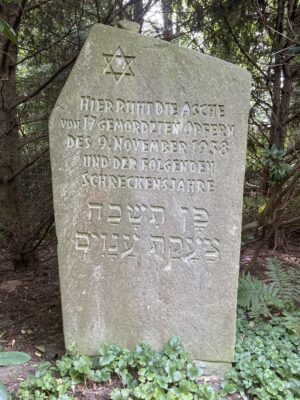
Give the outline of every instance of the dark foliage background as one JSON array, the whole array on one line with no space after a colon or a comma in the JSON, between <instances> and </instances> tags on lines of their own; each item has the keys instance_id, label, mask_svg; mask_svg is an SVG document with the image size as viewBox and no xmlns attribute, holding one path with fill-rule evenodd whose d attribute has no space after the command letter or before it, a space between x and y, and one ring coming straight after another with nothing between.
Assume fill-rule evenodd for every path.
<instances>
[{"instance_id":1,"label":"dark foliage background","mask_svg":"<svg viewBox=\"0 0 300 400\"><path fill-rule=\"evenodd\" d=\"M15 268L22 267L38 266L38 255L41 248L49 246L49 240L55 238L48 145L48 134L47 125L50 112L91 27L95 23L114 25L121 19L129 19L139 22L143 34L150 35L218 57L246 68L252 73L253 79L251 109L249 121L248 150L244 203L243 252L251 246L254 250L250 270L255 264L259 253L266 247L284 252L297 250L300 246L300 183L300 65L300 6L298 0L190 0L186 1L174 0L29 0L11 1L0 1L0 147L0 243L5 252L6 260L12 262ZM10 26L16 33L16 38L10 30Z\"/></svg>"}]
</instances>

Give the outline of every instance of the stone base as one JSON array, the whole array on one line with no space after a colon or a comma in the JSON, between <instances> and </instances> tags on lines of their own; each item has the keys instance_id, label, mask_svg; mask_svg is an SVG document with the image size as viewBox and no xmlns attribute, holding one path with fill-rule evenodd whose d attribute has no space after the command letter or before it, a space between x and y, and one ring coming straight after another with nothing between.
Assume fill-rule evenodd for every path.
<instances>
[{"instance_id":1,"label":"stone base","mask_svg":"<svg viewBox=\"0 0 300 400\"><path fill-rule=\"evenodd\" d=\"M212 375L217 376L221 378L223 378L224 374L232 368L232 363L226 362L215 362L205 361L195 360L196 365L203 370L203 375L207 376L211 376Z\"/></svg>"}]
</instances>

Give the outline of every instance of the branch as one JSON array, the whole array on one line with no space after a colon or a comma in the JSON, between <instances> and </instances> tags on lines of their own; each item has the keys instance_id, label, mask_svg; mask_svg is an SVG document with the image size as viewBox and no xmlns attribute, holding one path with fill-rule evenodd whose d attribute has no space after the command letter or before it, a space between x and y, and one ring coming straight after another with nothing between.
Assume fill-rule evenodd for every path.
<instances>
[{"instance_id":1,"label":"branch","mask_svg":"<svg viewBox=\"0 0 300 400\"><path fill-rule=\"evenodd\" d=\"M32 123L39 122L45 120L47 120L49 118L49 114L45 114L47 115L41 116L41 117L30 120L24 121L23 122L17 121L17 123L11 126L11 128L6 132L9 133L14 129L16 128L20 128L24 125L28 125ZM22 136L26 136L28 135L24 135Z\"/></svg>"},{"instance_id":2,"label":"branch","mask_svg":"<svg viewBox=\"0 0 300 400\"><path fill-rule=\"evenodd\" d=\"M44 139L48 139L48 135L46 134L42 135L38 135L40 136L33 135L31 135L25 136L26 137L20 139L20 143L19 148L21 148L26 145L31 143L37 141Z\"/></svg>"},{"instance_id":3,"label":"branch","mask_svg":"<svg viewBox=\"0 0 300 400\"><path fill-rule=\"evenodd\" d=\"M268 77L267 75L259 66L249 55L244 49L241 45L239 41L233 31L231 27L225 14L225 11L223 7L222 1L220 1L221 7L223 11L222 15L230 33L240 50L252 65L253 64L257 69L265 78L267 81Z\"/></svg>"},{"instance_id":4,"label":"branch","mask_svg":"<svg viewBox=\"0 0 300 400\"><path fill-rule=\"evenodd\" d=\"M286 151L286 156L291 155L293 155L293 158L295 158L297 157L299 161L299 157L298 153L300 149L300 140L297 141L289 147Z\"/></svg>"},{"instance_id":5,"label":"branch","mask_svg":"<svg viewBox=\"0 0 300 400\"><path fill-rule=\"evenodd\" d=\"M291 218L287 220L282 221L279 225L280 227L283 226L292 224L296 222L300 222L300 216L296 216L296 217Z\"/></svg>"},{"instance_id":6,"label":"branch","mask_svg":"<svg viewBox=\"0 0 300 400\"><path fill-rule=\"evenodd\" d=\"M295 114L287 120L287 123L289 123L300 117L300 110L299 112Z\"/></svg>"},{"instance_id":7,"label":"branch","mask_svg":"<svg viewBox=\"0 0 300 400\"><path fill-rule=\"evenodd\" d=\"M45 150L37 156L31 161L27 164L18 170L15 174L11 176L7 179L7 183L8 183L12 182L15 178L25 170L32 165L40 158L45 154L47 153L49 149L48 148Z\"/></svg>"},{"instance_id":8,"label":"branch","mask_svg":"<svg viewBox=\"0 0 300 400\"><path fill-rule=\"evenodd\" d=\"M51 214L47 221L46 222L47 224L46 228L44 228L45 224L46 223L42 223L41 225L35 233L33 237L33 238L39 234L42 229L46 229L44 231L44 232L39 240L31 247L20 252L22 254L33 253L31 252L35 251L45 238L47 235L54 221L54 216L52 212Z\"/></svg>"},{"instance_id":9,"label":"branch","mask_svg":"<svg viewBox=\"0 0 300 400\"><path fill-rule=\"evenodd\" d=\"M30 5L26 7L25 6L24 13L27 13L35 9L40 7L45 4L49 2L51 0L46 0L38 2L37 2L34 4Z\"/></svg>"},{"instance_id":10,"label":"branch","mask_svg":"<svg viewBox=\"0 0 300 400\"><path fill-rule=\"evenodd\" d=\"M16 32L20 23L24 8L26 4L27 0L23 0L20 6L19 6L17 14L15 19L12 25L13 28ZM9 49L12 44L12 43L8 38L4 43L4 45L2 49L0 50L3 52L3 56L1 65L1 69L5 70L5 66L8 53L9 53Z\"/></svg>"},{"instance_id":11,"label":"branch","mask_svg":"<svg viewBox=\"0 0 300 400\"><path fill-rule=\"evenodd\" d=\"M258 221L254 221L249 223L248 223L242 227L242 231L243 233L250 230L254 229L258 229L259 227L259 223Z\"/></svg>"},{"instance_id":12,"label":"branch","mask_svg":"<svg viewBox=\"0 0 300 400\"><path fill-rule=\"evenodd\" d=\"M260 224L264 224L270 219L272 214L277 207L279 205L283 198L289 191L298 181L300 176L300 160L287 174L283 180L275 189L260 219ZM285 188L284 186L291 177L291 179Z\"/></svg>"},{"instance_id":13,"label":"branch","mask_svg":"<svg viewBox=\"0 0 300 400\"><path fill-rule=\"evenodd\" d=\"M35 118L26 120L20 121L18 125L21 126L26 125L26 126L33 123L38 122L45 120L47 120L49 117L49 113L47 113L45 114Z\"/></svg>"},{"instance_id":14,"label":"branch","mask_svg":"<svg viewBox=\"0 0 300 400\"><path fill-rule=\"evenodd\" d=\"M23 0L18 10L18 13L15 20L13 24L13 29L16 31L21 21L21 18L24 12L24 9L26 5L27 1L28 0Z\"/></svg>"},{"instance_id":15,"label":"branch","mask_svg":"<svg viewBox=\"0 0 300 400\"><path fill-rule=\"evenodd\" d=\"M33 98L37 95L50 84L51 84L54 79L64 70L74 62L77 58L78 54L75 55L75 56L70 59L64 64L50 77L38 88L35 90L30 94L21 98L14 104L13 104L11 108L14 108Z\"/></svg>"},{"instance_id":16,"label":"branch","mask_svg":"<svg viewBox=\"0 0 300 400\"><path fill-rule=\"evenodd\" d=\"M61 37L57 40L52 43L48 46L41 49L39 49L32 53L28 55L19 61L14 64L13 65L13 66L18 65L32 58L41 53L50 49L58 44L64 40L66 40L67 37L71 31L71 27L68 32L67 32ZM29 49L28 50L29 52Z\"/></svg>"}]
</instances>

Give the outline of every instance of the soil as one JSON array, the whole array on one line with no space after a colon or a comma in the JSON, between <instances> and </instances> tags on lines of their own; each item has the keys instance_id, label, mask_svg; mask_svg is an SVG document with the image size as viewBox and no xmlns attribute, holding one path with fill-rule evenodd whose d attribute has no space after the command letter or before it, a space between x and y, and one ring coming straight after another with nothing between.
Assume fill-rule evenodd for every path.
<instances>
[{"instance_id":1,"label":"soil","mask_svg":"<svg viewBox=\"0 0 300 400\"><path fill-rule=\"evenodd\" d=\"M58 271L55 247L53 244L39 254L39 263L34 270L21 270L15 271L10 263L5 261L4 249L0 255L0 351L22 351L31 355L31 361L23 365L0 368L0 380L10 392L15 392L20 382L33 372L36 365L43 360L53 361L64 353L64 349L62 325ZM107 384L89 387L78 386L74 395L77 399L93 399L104 400L109 399L112 388L121 385L116 380ZM263 276L265 262L267 257L274 257L279 259L287 265L300 266L300 251L289 255L265 251L263 255L258 258L256 272ZM215 377L209 377L204 379L218 389L221 381ZM251 259L251 250L242 256L242 267L247 265ZM231 397L232 400L237 397Z\"/></svg>"},{"instance_id":2,"label":"soil","mask_svg":"<svg viewBox=\"0 0 300 400\"><path fill-rule=\"evenodd\" d=\"M34 370L34 366L42 360L53 360L64 352L60 298L57 261L55 254L55 246L47 250L47 254L41 252L38 266L33 270L22 270L14 271L11 263L0 260L0 343L2 351L22 351L31 355L31 361L23 365L0 368L0 381L11 391L15 391L20 381ZM4 250L1 255L5 260Z\"/></svg>"}]
</instances>

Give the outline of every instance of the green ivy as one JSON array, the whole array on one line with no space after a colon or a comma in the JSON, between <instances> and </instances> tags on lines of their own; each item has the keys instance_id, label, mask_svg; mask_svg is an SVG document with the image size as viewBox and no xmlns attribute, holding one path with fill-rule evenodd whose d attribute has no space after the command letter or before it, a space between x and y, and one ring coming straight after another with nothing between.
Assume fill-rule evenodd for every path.
<instances>
[{"instance_id":1,"label":"green ivy","mask_svg":"<svg viewBox=\"0 0 300 400\"><path fill-rule=\"evenodd\" d=\"M46 399L73 400L72 393L78 383L86 384L90 382L100 383L108 381L112 378L119 377L123 388L114 389L111 394L111 400L133 400L137 399L152 400L215 400L223 398L229 394L237 393L239 399L268 400L300 400L300 338L289 327L287 320L288 314L273 317L268 321L247 319L240 310L238 320L238 328L236 348L236 357L234 367L226 374L221 394L208 384L199 384L199 378L202 372L189 358L179 337L172 337L161 352L154 351L148 344L138 345L133 352L115 345L103 344L99 350L99 356L93 357L67 354L57 361L54 366L49 363L41 363L38 367L34 376L30 377L21 383L16 397L21 400L39 400Z\"/></svg>"},{"instance_id":2,"label":"green ivy","mask_svg":"<svg viewBox=\"0 0 300 400\"><path fill-rule=\"evenodd\" d=\"M236 392L240 393L243 399L248 399L249 394L253 399L266 400L300 400L300 342L299 337L289 330L286 324L285 317L273 317L269 322L259 321L250 321L240 315L238 322L238 331L236 347L236 363L233 369L227 374L223 387L223 394L227 394Z\"/></svg>"},{"instance_id":3,"label":"green ivy","mask_svg":"<svg viewBox=\"0 0 300 400\"><path fill-rule=\"evenodd\" d=\"M20 384L17 398L21 400L37 400L48 399L71 400L74 389L77 384L102 383L118 377L123 387L115 389L111 392L111 400L217 400L235 393L239 399L252 400L300 400L300 312L297 308L300 293L298 284L300 280L299 271L290 268L287 271L279 261L269 259L267 265L266 283L250 276L243 276L240 281L238 301L240 309L238 315L236 353L234 366L226 376L220 394L209 385L200 383L201 370L192 362L182 344L181 337L173 336L160 353L156 351L146 344L139 345L132 351L110 344L101 344L98 357L67 354L57 361L54 366L49 363L40 364L34 376Z\"/></svg>"},{"instance_id":4,"label":"green ivy","mask_svg":"<svg viewBox=\"0 0 300 400\"><path fill-rule=\"evenodd\" d=\"M114 377L118 377L122 383L123 388L113 390L111 394L111 400L133 399L156 400L218 400L218 394L209 384L199 384L199 378L202 371L192 362L182 344L180 337L172 337L161 352L156 351L146 344L138 345L133 352L115 345L104 344L99 348L99 357L92 357L67 354L57 361L55 367L48 363L41 363L34 376L21 383L18 392L18 399L29 400L55 399L66 400L73 399L70 394L77 384L89 381L99 383L107 381Z\"/></svg>"}]
</instances>

